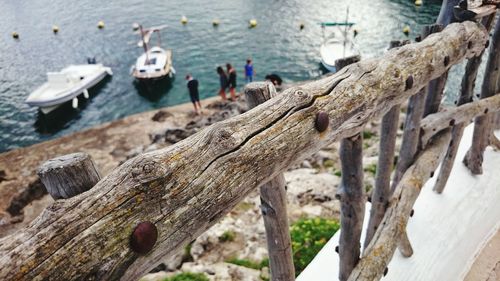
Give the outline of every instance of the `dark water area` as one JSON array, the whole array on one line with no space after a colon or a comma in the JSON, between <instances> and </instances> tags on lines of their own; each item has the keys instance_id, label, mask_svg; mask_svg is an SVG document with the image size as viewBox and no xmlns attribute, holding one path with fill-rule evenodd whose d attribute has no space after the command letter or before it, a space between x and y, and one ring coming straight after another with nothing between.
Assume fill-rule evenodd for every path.
<instances>
[{"instance_id":1,"label":"dark water area","mask_svg":"<svg viewBox=\"0 0 500 281\"><path fill-rule=\"evenodd\" d=\"M407 24L411 29L410 39L414 38L423 25L436 21L441 1L425 1L423 6L417 8L411 0L342 1L322 0L313 1L293 0L262 0L144 1L140 0L100 1L83 0L79 1L48 0L26 1L0 0L0 152L26 146L136 113L189 101L184 78L185 73L192 73L200 82L200 94L203 98L217 95L218 79L215 67L230 61L238 71L238 86L241 90L244 83L243 70L246 58L253 58L257 80L262 80L267 73L277 73L287 82L310 79L321 75L319 49L322 39L322 31L317 22L345 20L347 5L350 10L350 21L355 22L359 34L356 41L364 59L384 54L390 40L407 38L401 30ZM31 92L46 81L46 72L59 70L70 64L86 63L86 57L96 57L97 61L113 69L114 75L90 91L91 99L81 101L78 110L66 106L52 115L45 116L23 102ZM162 46L173 50L173 63L178 75L169 83L163 83L149 90L136 83L128 71L142 51L136 45L139 38L132 31L132 22L139 22L145 26L168 24L168 28L162 31ZM451 98L456 94L460 79L457 69L451 76L446 95ZM257 27L249 30L247 21L254 18L258 21ZM185 26L179 22L183 14L190 20ZM60 32L55 36L51 30L53 25L59 26ZM19 32L20 40L14 40L11 36L12 31ZM106 28L97 30L97 22L103 20ZM212 27L212 19L220 19L219 27ZM304 30L298 30L301 22L305 24Z\"/></svg>"}]
</instances>

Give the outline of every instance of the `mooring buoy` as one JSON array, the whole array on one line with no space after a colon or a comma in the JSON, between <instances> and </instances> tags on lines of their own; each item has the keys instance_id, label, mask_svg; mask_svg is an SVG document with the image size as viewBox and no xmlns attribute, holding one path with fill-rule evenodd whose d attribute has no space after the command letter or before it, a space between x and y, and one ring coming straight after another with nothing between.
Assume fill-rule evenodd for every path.
<instances>
[{"instance_id":1,"label":"mooring buoy","mask_svg":"<svg viewBox=\"0 0 500 281\"><path fill-rule=\"evenodd\" d=\"M103 20L99 21L97 26L99 29L103 29L105 25L103 21L101 21Z\"/></svg>"}]
</instances>

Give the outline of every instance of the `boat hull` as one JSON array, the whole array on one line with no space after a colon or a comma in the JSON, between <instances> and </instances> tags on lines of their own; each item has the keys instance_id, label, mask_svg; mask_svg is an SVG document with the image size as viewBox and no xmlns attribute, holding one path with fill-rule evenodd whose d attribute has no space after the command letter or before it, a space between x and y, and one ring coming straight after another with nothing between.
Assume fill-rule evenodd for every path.
<instances>
[{"instance_id":1,"label":"boat hull","mask_svg":"<svg viewBox=\"0 0 500 281\"><path fill-rule=\"evenodd\" d=\"M49 82L46 83L36 90L30 95L26 101L27 104L34 107L39 107L42 112L46 114L49 113L57 108L61 105L81 95L104 79L108 75L112 75L111 69L106 67L102 67L99 71L92 73L83 79L82 78L82 83L77 83L72 87L68 89L63 89L53 95L44 96L43 93L45 91L50 87ZM72 67L78 67L77 65Z\"/></svg>"}]
</instances>

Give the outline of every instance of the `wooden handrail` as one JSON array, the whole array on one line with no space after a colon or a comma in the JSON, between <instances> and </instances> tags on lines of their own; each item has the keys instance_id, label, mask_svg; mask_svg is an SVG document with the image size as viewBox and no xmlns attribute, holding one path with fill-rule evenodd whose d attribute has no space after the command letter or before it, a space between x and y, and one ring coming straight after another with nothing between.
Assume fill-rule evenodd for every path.
<instances>
[{"instance_id":1,"label":"wooden handrail","mask_svg":"<svg viewBox=\"0 0 500 281\"><path fill-rule=\"evenodd\" d=\"M336 74L286 91L281 95L243 114L216 124L170 147L141 155L121 165L90 190L70 199L56 201L25 229L15 234L0 239L0 279L30 280L35 279L94 279L129 280L136 279L154 267L160 260L188 243L218 221L251 191L333 141L350 136L360 131L367 122L384 114L395 105L400 104L430 81L440 76L452 65L478 54L483 50L488 34L481 25L471 22L450 24L443 32L430 36L422 42L405 46L388 52L381 58L368 60L348 66ZM324 132L317 132L314 121L320 110L328 115L329 125Z\"/></svg>"}]
</instances>

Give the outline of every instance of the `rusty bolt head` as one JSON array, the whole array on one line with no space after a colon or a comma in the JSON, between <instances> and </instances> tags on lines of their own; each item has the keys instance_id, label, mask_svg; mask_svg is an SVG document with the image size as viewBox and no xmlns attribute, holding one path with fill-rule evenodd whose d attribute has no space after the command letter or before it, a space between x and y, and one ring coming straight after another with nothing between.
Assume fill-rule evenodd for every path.
<instances>
[{"instance_id":1,"label":"rusty bolt head","mask_svg":"<svg viewBox=\"0 0 500 281\"><path fill-rule=\"evenodd\" d=\"M413 217L414 213L414 209L412 209L410 213L410 217Z\"/></svg>"},{"instance_id":2,"label":"rusty bolt head","mask_svg":"<svg viewBox=\"0 0 500 281\"><path fill-rule=\"evenodd\" d=\"M338 253L339 253L339 248L338 244L335 248L335 252Z\"/></svg>"},{"instance_id":3,"label":"rusty bolt head","mask_svg":"<svg viewBox=\"0 0 500 281\"><path fill-rule=\"evenodd\" d=\"M140 254L145 254L151 251L157 240L158 234L156 226L150 222L142 222L137 225L132 234L130 242L130 246L132 250Z\"/></svg>"},{"instance_id":4,"label":"rusty bolt head","mask_svg":"<svg viewBox=\"0 0 500 281\"><path fill-rule=\"evenodd\" d=\"M485 49L488 48L490 43L488 39L485 44Z\"/></svg>"},{"instance_id":5,"label":"rusty bolt head","mask_svg":"<svg viewBox=\"0 0 500 281\"><path fill-rule=\"evenodd\" d=\"M405 82L405 90L408 90L412 88L413 86L413 81L414 83L413 76L410 75L410 77L409 75Z\"/></svg>"},{"instance_id":6,"label":"rusty bolt head","mask_svg":"<svg viewBox=\"0 0 500 281\"><path fill-rule=\"evenodd\" d=\"M318 113L316 116L315 124L315 128L320 132L324 132L328 128L329 122L329 118L327 113L325 112L318 112Z\"/></svg>"},{"instance_id":7,"label":"rusty bolt head","mask_svg":"<svg viewBox=\"0 0 500 281\"><path fill-rule=\"evenodd\" d=\"M386 267L384 270L384 271L383 275L386 276L388 272L388 268Z\"/></svg>"}]
</instances>

